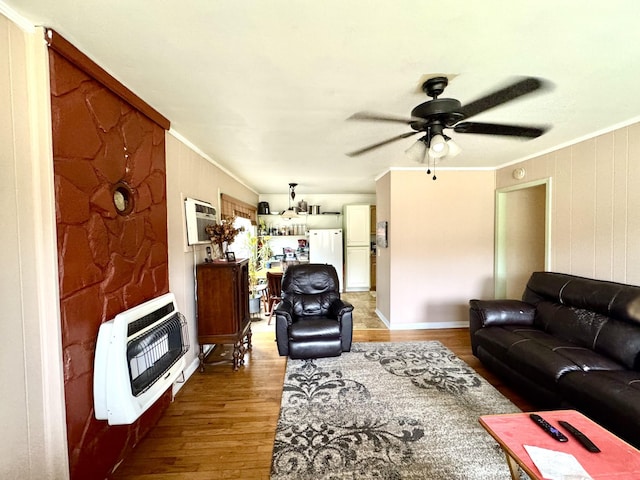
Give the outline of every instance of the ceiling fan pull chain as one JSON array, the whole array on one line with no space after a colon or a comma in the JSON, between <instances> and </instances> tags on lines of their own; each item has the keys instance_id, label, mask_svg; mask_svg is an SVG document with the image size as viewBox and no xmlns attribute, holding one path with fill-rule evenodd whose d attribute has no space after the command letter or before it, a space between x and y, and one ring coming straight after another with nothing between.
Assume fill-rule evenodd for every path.
<instances>
[{"instance_id":1,"label":"ceiling fan pull chain","mask_svg":"<svg viewBox=\"0 0 640 480\"><path fill-rule=\"evenodd\" d=\"M436 181L436 159L429 154L429 149L425 154L426 161L427 165L427 169L426 174L429 175L432 173L432 167L433 169L433 175L432 180ZM429 136L431 134L430 130L427 132Z\"/></svg>"}]
</instances>

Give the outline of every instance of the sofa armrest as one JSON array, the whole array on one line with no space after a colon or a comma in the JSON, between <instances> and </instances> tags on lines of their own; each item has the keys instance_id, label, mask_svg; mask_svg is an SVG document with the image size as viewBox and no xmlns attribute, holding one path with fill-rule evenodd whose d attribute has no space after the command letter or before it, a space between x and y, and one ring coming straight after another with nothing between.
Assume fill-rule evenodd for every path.
<instances>
[{"instance_id":1,"label":"sofa armrest","mask_svg":"<svg viewBox=\"0 0 640 480\"><path fill-rule=\"evenodd\" d=\"M274 314L277 320L279 317L287 326L291 325L295 316L292 303L286 300L283 300L278 303L274 310Z\"/></svg>"},{"instance_id":2,"label":"sofa armrest","mask_svg":"<svg viewBox=\"0 0 640 480\"><path fill-rule=\"evenodd\" d=\"M474 299L469 301L470 307L470 329L472 333L479 328L490 326L509 325L532 325L534 321L536 309L532 304L517 300L478 300Z\"/></svg>"},{"instance_id":3,"label":"sofa armrest","mask_svg":"<svg viewBox=\"0 0 640 480\"><path fill-rule=\"evenodd\" d=\"M335 299L330 305L328 311L328 315L333 318L340 320L345 313L352 312L354 309L353 305L341 299Z\"/></svg>"},{"instance_id":4,"label":"sofa armrest","mask_svg":"<svg viewBox=\"0 0 640 480\"><path fill-rule=\"evenodd\" d=\"M288 330L293 320L293 305L288 300L283 300L275 307L274 312L276 319L275 334L276 332L276 343L278 350L280 356L289 356L289 345Z\"/></svg>"}]
</instances>

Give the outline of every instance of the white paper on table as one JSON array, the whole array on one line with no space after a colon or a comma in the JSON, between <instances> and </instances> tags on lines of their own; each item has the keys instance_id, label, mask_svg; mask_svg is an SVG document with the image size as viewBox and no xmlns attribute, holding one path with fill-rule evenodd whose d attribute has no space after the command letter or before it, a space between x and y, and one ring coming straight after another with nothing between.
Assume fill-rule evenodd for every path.
<instances>
[{"instance_id":1,"label":"white paper on table","mask_svg":"<svg viewBox=\"0 0 640 480\"><path fill-rule=\"evenodd\" d=\"M545 479L552 480L593 480L591 476L586 472L582 466L573 455L567 453L555 451L533 446L523 445L535 465Z\"/></svg>"}]
</instances>

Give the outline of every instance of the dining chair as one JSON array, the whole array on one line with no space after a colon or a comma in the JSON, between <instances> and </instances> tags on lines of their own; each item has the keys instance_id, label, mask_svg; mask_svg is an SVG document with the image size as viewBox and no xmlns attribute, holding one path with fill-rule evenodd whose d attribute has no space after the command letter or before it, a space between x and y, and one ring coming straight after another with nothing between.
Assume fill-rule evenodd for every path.
<instances>
[{"instance_id":1,"label":"dining chair","mask_svg":"<svg viewBox=\"0 0 640 480\"><path fill-rule=\"evenodd\" d=\"M270 325L276 305L282 300L281 294L282 286L282 280L283 274L278 272L267 272L266 276L267 276L268 305L269 314L268 319L268 325Z\"/></svg>"}]
</instances>

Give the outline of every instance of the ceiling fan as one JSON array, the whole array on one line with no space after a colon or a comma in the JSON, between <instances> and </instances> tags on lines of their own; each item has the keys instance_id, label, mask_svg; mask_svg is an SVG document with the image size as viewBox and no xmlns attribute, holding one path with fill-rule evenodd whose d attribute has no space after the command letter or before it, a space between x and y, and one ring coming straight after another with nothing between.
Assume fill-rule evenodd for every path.
<instances>
[{"instance_id":1,"label":"ceiling fan","mask_svg":"<svg viewBox=\"0 0 640 480\"><path fill-rule=\"evenodd\" d=\"M351 116L348 120L366 120L404 123L409 125L413 130L349 153L348 156L357 156L393 142L424 132L425 136L421 138L407 150L407 154L420 162L431 161L435 163L446 156L453 157L462 150L451 138L444 134L444 129L451 129L457 133L508 136L529 139L538 137L547 131L548 127L500 124L465 121L471 117L525 95L549 86L548 82L532 77L525 77L463 106L458 100L449 98L439 98L448 84L447 77L439 76L425 80L421 89L432 99L417 106L412 110L410 118L367 112L359 112Z\"/></svg>"}]
</instances>

